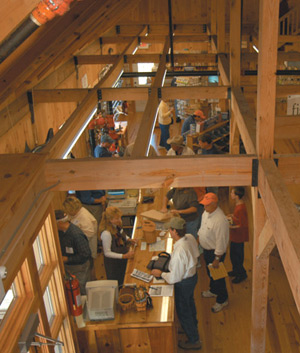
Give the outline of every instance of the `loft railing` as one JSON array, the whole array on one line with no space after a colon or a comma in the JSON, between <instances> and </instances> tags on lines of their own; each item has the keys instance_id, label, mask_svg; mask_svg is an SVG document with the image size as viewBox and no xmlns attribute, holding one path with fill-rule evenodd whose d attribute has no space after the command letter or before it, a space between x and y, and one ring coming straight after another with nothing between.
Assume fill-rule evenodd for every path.
<instances>
[{"instance_id":1,"label":"loft railing","mask_svg":"<svg viewBox=\"0 0 300 353\"><path fill-rule=\"evenodd\" d=\"M279 19L279 34L282 35L298 35L300 32L300 6L299 4L294 8L292 9L284 15Z\"/></svg>"}]
</instances>

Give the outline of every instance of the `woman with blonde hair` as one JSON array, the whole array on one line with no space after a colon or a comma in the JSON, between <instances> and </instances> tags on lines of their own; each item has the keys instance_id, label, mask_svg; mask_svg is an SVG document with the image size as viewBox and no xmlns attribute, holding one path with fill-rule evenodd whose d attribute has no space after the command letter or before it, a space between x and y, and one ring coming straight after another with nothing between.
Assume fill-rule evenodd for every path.
<instances>
[{"instance_id":1,"label":"woman with blonde hair","mask_svg":"<svg viewBox=\"0 0 300 353\"><path fill-rule=\"evenodd\" d=\"M88 239L89 245L93 259L96 259L97 255L97 221L93 215L86 209L82 206L81 202L77 197L73 196L68 196L63 203L64 209L67 214L70 221L81 229Z\"/></svg>"},{"instance_id":2,"label":"woman with blonde hair","mask_svg":"<svg viewBox=\"0 0 300 353\"><path fill-rule=\"evenodd\" d=\"M111 206L106 208L102 215L102 219L99 228L99 232L102 242L104 257L104 262L107 279L112 280L118 280L120 286L123 282L126 269L127 259L134 257L134 251L130 249L130 244L136 244L136 240L129 238L123 230L122 226L121 211L116 207Z\"/></svg>"}]
</instances>

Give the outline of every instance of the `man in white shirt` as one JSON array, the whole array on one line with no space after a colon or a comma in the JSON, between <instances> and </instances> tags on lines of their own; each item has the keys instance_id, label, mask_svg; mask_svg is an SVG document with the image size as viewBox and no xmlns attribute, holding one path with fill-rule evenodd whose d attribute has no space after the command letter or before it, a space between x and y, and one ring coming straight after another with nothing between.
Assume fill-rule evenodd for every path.
<instances>
[{"instance_id":1,"label":"man in white shirt","mask_svg":"<svg viewBox=\"0 0 300 353\"><path fill-rule=\"evenodd\" d=\"M184 219L177 217L172 217L168 225L169 230L172 237L175 242L173 253L172 252L169 267L169 272L163 272L156 269L152 270L152 274L156 277L161 277L166 280L169 284L174 284L175 294L175 302L177 314L182 327L188 338L188 341L179 341L178 346L183 349L191 350L196 350L201 349L201 343L199 340L198 325L196 309L194 298L194 291L197 281L197 273L196 269L199 252L197 241L191 234L186 234L186 227Z\"/></svg>"},{"instance_id":2,"label":"man in white shirt","mask_svg":"<svg viewBox=\"0 0 300 353\"><path fill-rule=\"evenodd\" d=\"M224 262L229 239L229 224L222 210L218 206L218 198L216 194L212 193L207 193L200 203L204 205L205 210L202 216L201 226L198 232L199 240L200 244L203 249L204 259L206 263L208 276L210 277L210 289L206 291L202 292L202 297L208 298L212 297L216 297L216 302L212 309L214 313L221 311L224 307L228 305L228 294L226 286L225 277L214 281L210 274L208 266L210 264L217 269L219 266L219 262Z\"/></svg>"},{"instance_id":3,"label":"man in white shirt","mask_svg":"<svg viewBox=\"0 0 300 353\"><path fill-rule=\"evenodd\" d=\"M167 142L167 143L171 145L171 147L168 151L167 154L168 156L185 155L192 155L196 154L192 151L192 149L187 146L185 146L183 138L181 135L177 135L173 137L168 139Z\"/></svg>"}]
</instances>

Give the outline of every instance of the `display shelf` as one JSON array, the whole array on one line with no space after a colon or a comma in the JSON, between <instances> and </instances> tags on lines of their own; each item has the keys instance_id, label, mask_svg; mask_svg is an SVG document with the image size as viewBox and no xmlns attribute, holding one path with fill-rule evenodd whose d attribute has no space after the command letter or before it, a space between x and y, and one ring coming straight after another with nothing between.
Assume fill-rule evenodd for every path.
<instances>
[{"instance_id":1,"label":"display shelf","mask_svg":"<svg viewBox=\"0 0 300 353\"><path fill-rule=\"evenodd\" d=\"M191 148L194 152L198 152L197 151L200 147L197 142L200 136L201 136L207 133L210 133L212 137L212 143L216 143L220 141L229 137L229 120L225 120L217 123L214 125L200 132L198 132L192 135L187 135L186 140L186 142L187 146ZM227 148L229 143L225 142L224 145L220 146L216 144L219 150L223 150ZM216 136L217 133L220 136Z\"/></svg>"}]
</instances>

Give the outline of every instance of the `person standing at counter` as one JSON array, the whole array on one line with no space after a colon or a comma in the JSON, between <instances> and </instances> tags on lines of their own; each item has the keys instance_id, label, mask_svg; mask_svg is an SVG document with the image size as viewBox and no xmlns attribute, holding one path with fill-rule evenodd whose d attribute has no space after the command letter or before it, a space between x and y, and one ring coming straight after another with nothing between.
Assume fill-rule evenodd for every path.
<instances>
[{"instance_id":1,"label":"person standing at counter","mask_svg":"<svg viewBox=\"0 0 300 353\"><path fill-rule=\"evenodd\" d=\"M62 254L62 258L64 265L65 270L71 274L75 275L79 282L81 295L85 295L86 291L85 287L86 283L91 280L91 269L90 264L91 252L87 238L80 228L70 222L66 213L62 210L55 210L55 214L59 236L60 245Z\"/></svg>"},{"instance_id":2,"label":"person standing at counter","mask_svg":"<svg viewBox=\"0 0 300 353\"><path fill-rule=\"evenodd\" d=\"M81 202L77 197L73 196L68 196L63 203L64 209L68 215L70 222L79 227L86 236L88 238L89 244L91 250L92 258L95 259L97 258L97 221L93 215L86 209L82 206Z\"/></svg>"},{"instance_id":3,"label":"person standing at counter","mask_svg":"<svg viewBox=\"0 0 300 353\"><path fill-rule=\"evenodd\" d=\"M168 150L170 149L170 146L167 142L170 136L169 129L170 125L172 121L172 110L170 110L168 104L162 100L161 101L158 110L158 119L159 125L161 132L159 147L164 148Z\"/></svg>"},{"instance_id":4,"label":"person standing at counter","mask_svg":"<svg viewBox=\"0 0 300 353\"><path fill-rule=\"evenodd\" d=\"M216 297L216 302L211 309L214 313L221 311L224 307L228 305L228 294L226 286L225 278L221 278L215 281L211 276L208 266L211 263L214 268L218 268L220 262L224 262L229 238L229 223L226 217L220 207L218 207L218 198L216 194L212 193L206 193L201 202L204 206L205 211L202 216L201 226L198 233L200 245L203 249L204 258L206 265L207 273L210 279L210 285L209 290L204 291L201 293L203 298L209 298Z\"/></svg>"},{"instance_id":5,"label":"person standing at counter","mask_svg":"<svg viewBox=\"0 0 300 353\"><path fill-rule=\"evenodd\" d=\"M100 237L101 237L104 255L104 262L107 279L112 280L118 280L119 285L123 284L127 263L127 259L134 257L134 251L129 249L131 244L136 244L136 240L129 238L123 230L122 226L121 211L116 207L110 206L112 207L107 207L103 213L101 222L99 228Z\"/></svg>"},{"instance_id":6,"label":"person standing at counter","mask_svg":"<svg viewBox=\"0 0 300 353\"><path fill-rule=\"evenodd\" d=\"M177 215L183 218L186 222L186 229L187 233L192 234L197 240L198 222L198 211L197 213L198 204L197 195L193 189L194 188L174 188L169 190L163 200L163 206L160 212L167 213L167 206L168 202L172 199L174 207L171 211L172 215Z\"/></svg>"},{"instance_id":7,"label":"person standing at counter","mask_svg":"<svg viewBox=\"0 0 300 353\"><path fill-rule=\"evenodd\" d=\"M179 341L178 346L183 349L188 350L197 350L201 349L201 343L199 339L197 315L194 297L194 291L197 281L197 274L196 267L199 255L198 245L196 239L190 234L186 234L186 222L181 217L172 217L168 225L171 236L175 242L174 247L169 264L169 272L163 272L156 269L152 270L152 274L156 277L161 277L170 284L174 284L175 296L175 303L177 315L181 325L188 338L188 341Z\"/></svg>"},{"instance_id":8,"label":"person standing at counter","mask_svg":"<svg viewBox=\"0 0 300 353\"><path fill-rule=\"evenodd\" d=\"M106 194L105 190L77 190L76 193L77 198L81 201L82 205L96 218L97 222L98 226L99 225L102 218L102 213L106 206Z\"/></svg>"}]
</instances>

